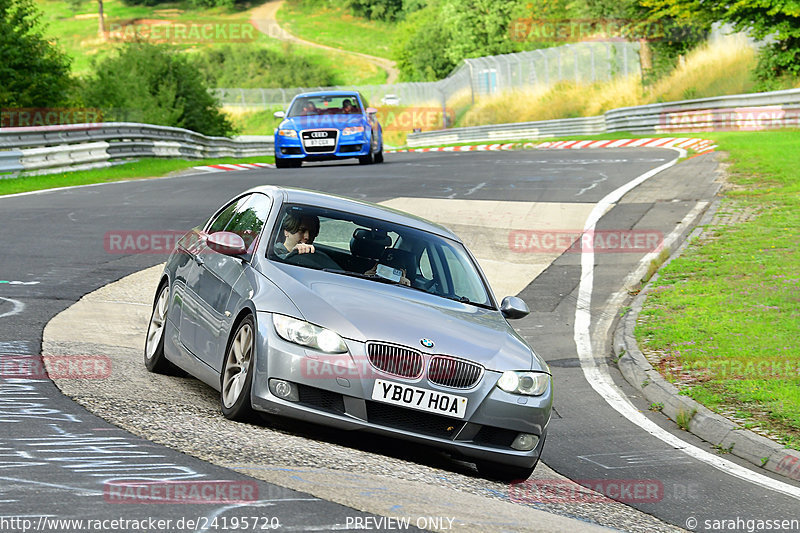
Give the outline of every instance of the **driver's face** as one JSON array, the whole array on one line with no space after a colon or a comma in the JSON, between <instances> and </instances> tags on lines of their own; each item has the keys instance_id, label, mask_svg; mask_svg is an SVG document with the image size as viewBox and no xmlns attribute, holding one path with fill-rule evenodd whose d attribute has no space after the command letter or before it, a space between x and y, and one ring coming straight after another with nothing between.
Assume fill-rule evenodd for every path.
<instances>
[{"instance_id":1,"label":"driver's face","mask_svg":"<svg viewBox=\"0 0 800 533\"><path fill-rule=\"evenodd\" d=\"M305 217L301 219L300 227L295 233L291 233L287 230L284 230L285 239L284 246L289 250L299 243L308 244L312 244L317 235L316 226L313 219Z\"/></svg>"}]
</instances>

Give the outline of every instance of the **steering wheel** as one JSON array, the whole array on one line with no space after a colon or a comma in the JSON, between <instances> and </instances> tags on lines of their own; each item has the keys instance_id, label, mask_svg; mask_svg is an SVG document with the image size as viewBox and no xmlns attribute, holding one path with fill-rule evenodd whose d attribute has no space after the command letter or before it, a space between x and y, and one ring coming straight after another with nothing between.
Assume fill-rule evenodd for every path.
<instances>
[{"instance_id":1,"label":"steering wheel","mask_svg":"<svg viewBox=\"0 0 800 533\"><path fill-rule=\"evenodd\" d=\"M341 268L335 261L322 251L316 251L313 253L298 254L297 250L292 250L284 259L286 262L300 266L303 266L318 269L323 269L328 268L337 269Z\"/></svg>"}]
</instances>

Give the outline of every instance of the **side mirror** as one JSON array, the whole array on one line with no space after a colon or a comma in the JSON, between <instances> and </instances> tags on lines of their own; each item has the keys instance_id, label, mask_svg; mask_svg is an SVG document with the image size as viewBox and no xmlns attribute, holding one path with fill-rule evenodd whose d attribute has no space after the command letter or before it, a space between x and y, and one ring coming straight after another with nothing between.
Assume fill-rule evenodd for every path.
<instances>
[{"instance_id":1,"label":"side mirror","mask_svg":"<svg viewBox=\"0 0 800 533\"><path fill-rule=\"evenodd\" d=\"M276 118L282 119L285 118L285 112L283 111L277 111L272 115Z\"/></svg>"},{"instance_id":2,"label":"side mirror","mask_svg":"<svg viewBox=\"0 0 800 533\"><path fill-rule=\"evenodd\" d=\"M526 303L520 298L512 296L506 296L501 303L501 312L506 319L517 319L522 318L528 315L530 311Z\"/></svg>"},{"instance_id":3,"label":"side mirror","mask_svg":"<svg viewBox=\"0 0 800 533\"><path fill-rule=\"evenodd\" d=\"M246 249L244 241L241 236L235 233L223 231L219 231L208 236L206 242L211 249L219 253L230 256L237 256L246 253Z\"/></svg>"},{"instance_id":4,"label":"side mirror","mask_svg":"<svg viewBox=\"0 0 800 533\"><path fill-rule=\"evenodd\" d=\"M367 114L375 114L379 111L376 108L372 107L368 107L366 110Z\"/></svg>"}]
</instances>

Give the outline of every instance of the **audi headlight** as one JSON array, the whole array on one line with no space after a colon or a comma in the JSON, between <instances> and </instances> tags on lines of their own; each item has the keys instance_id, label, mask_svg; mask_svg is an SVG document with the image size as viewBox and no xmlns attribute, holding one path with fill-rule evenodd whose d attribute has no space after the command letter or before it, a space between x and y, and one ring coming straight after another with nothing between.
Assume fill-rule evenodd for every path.
<instances>
[{"instance_id":1,"label":"audi headlight","mask_svg":"<svg viewBox=\"0 0 800 533\"><path fill-rule=\"evenodd\" d=\"M545 393L550 383L550 376L545 373L522 371L507 371L502 374L496 385L501 389L509 393L534 396L539 396Z\"/></svg>"},{"instance_id":2,"label":"audi headlight","mask_svg":"<svg viewBox=\"0 0 800 533\"><path fill-rule=\"evenodd\" d=\"M342 338L336 333L328 329L317 326L305 321L278 314L273 314L273 323L277 333L282 338L287 341L319 350L328 353L342 353L347 352L347 347Z\"/></svg>"},{"instance_id":3,"label":"audi headlight","mask_svg":"<svg viewBox=\"0 0 800 533\"><path fill-rule=\"evenodd\" d=\"M353 135L359 133L363 133L365 128L362 126L359 126L355 127L347 127L342 130L342 135L344 136Z\"/></svg>"},{"instance_id":4,"label":"audi headlight","mask_svg":"<svg viewBox=\"0 0 800 533\"><path fill-rule=\"evenodd\" d=\"M280 136L288 138L297 138L297 133L295 130L289 129L279 129L279 131L278 132Z\"/></svg>"}]
</instances>

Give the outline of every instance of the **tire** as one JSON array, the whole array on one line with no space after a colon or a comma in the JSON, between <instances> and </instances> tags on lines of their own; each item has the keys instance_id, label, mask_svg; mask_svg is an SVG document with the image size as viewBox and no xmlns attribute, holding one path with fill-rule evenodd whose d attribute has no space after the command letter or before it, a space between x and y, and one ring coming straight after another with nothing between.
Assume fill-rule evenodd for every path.
<instances>
[{"instance_id":1,"label":"tire","mask_svg":"<svg viewBox=\"0 0 800 533\"><path fill-rule=\"evenodd\" d=\"M144 354L144 362L146 367L150 372L162 374L176 374L177 368L172 363L167 360L164 354L164 332L166 325L170 288L168 283L164 282L157 292L147 332Z\"/></svg>"},{"instance_id":2,"label":"tire","mask_svg":"<svg viewBox=\"0 0 800 533\"><path fill-rule=\"evenodd\" d=\"M253 412L251 401L251 393L255 359L255 328L253 316L248 314L238 325L234 333L229 340L223 364L223 368L220 378L220 401L222 413L227 419L241 421L251 419Z\"/></svg>"},{"instance_id":3,"label":"tire","mask_svg":"<svg viewBox=\"0 0 800 533\"><path fill-rule=\"evenodd\" d=\"M299 168L303 165L303 160L299 159L292 159L294 160L290 160L290 168Z\"/></svg>"},{"instance_id":4,"label":"tire","mask_svg":"<svg viewBox=\"0 0 800 533\"><path fill-rule=\"evenodd\" d=\"M277 169L289 168L289 161L286 160L282 158L280 158L276 156L275 159L275 165Z\"/></svg>"},{"instance_id":5,"label":"tire","mask_svg":"<svg viewBox=\"0 0 800 533\"><path fill-rule=\"evenodd\" d=\"M368 165L373 163L374 162L374 158L372 150L372 145L370 141L369 148L369 153L366 155L362 156L358 156L359 164L364 165Z\"/></svg>"},{"instance_id":6,"label":"tire","mask_svg":"<svg viewBox=\"0 0 800 533\"><path fill-rule=\"evenodd\" d=\"M374 157L374 162L377 163L383 163L384 161L383 149L381 147L380 151L375 154Z\"/></svg>"}]
</instances>

